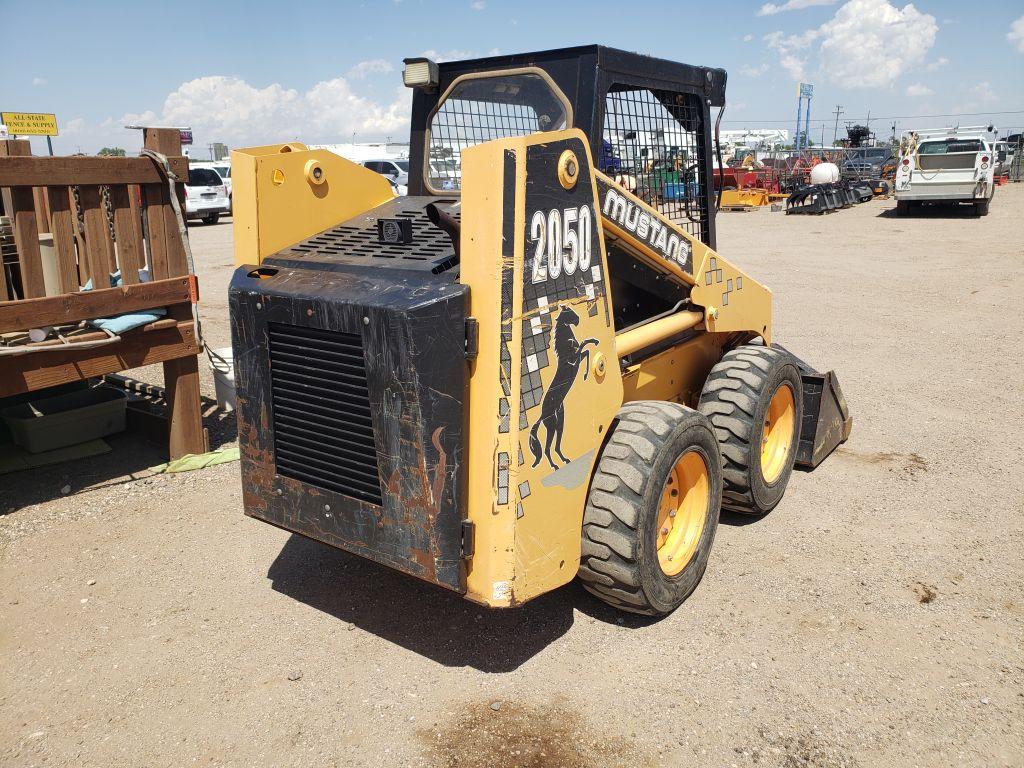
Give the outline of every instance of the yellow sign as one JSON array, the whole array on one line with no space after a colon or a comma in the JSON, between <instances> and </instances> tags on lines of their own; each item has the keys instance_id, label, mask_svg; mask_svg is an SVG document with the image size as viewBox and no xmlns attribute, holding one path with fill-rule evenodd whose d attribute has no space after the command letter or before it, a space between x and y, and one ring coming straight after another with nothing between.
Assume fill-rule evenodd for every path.
<instances>
[{"instance_id":1,"label":"yellow sign","mask_svg":"<svg viewBox=\"0 0 1024 768\"><path fill-rule=\"evenodd\" d=\"M13 136L22 135L57 136L58 132L55 114L35 113L0 112L0 120L7 128L9 134Z\"/></svg>"}]
</instances>

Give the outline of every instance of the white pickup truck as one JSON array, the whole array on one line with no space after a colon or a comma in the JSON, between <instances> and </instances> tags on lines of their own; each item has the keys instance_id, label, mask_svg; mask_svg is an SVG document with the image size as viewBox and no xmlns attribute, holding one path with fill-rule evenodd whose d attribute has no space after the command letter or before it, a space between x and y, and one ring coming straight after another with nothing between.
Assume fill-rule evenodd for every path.
<instances>
[{"instance_id":1,"label":"white pickup truck","mask_svg":"<svg viewBox=\"0 0 1024 768\"><path fill-rule=\"evenodd\" d=\"M895 179L895 194L897 202L897 215L906 215L916 206L926 203L972 203L978 215L986 216L994 190L994 172L996 164L991 141L984 136L993 129L983 126L910 132L902 137Z\"/></svg>"}]
</instances>

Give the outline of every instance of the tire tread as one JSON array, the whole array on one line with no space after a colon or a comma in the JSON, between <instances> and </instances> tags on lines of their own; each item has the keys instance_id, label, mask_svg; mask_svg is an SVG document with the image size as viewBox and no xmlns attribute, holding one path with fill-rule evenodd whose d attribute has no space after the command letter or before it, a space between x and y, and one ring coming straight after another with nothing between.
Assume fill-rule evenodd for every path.
<instances>
[{"instance_id":1,"label":"tire tread","mask_svg":"<svg viewBox=\"0 0 1024 768\"><path fill-rule=\"evenodd\" d=\"M753 421L759 398L767 385L773 369L780 364L792 361L792 356L781 350L766 346L746 345L728 351L713 369L704 387L698 408L713 424L721 451L723 463L723 508L745 514L763 514L764 510L759 510L749 482L750 455L760 456L749 443L759 433Z\"/></svg>"},{"instance_id":2,"label":"tire tread","mask_svg":"<svg viewBox=\"0 0 1024 768\"><path fill-rule=\"evenodd\" d=\"M584 587L594 595L622 610L647 615L660 614L650 604L642 589L636 545L647 471L663 438L673 430L673 424L689 410L675 403L651 401L636 401L624 405L595 470L584 516L582 554L579 575Z\"/></svg>"}]
</instances>

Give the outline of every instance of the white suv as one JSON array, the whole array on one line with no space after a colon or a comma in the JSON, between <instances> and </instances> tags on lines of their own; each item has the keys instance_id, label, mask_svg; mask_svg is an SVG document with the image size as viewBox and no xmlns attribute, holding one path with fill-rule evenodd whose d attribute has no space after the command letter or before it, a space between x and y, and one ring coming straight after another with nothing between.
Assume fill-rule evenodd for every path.
<instances>
[{"instance_id":1,"label":"white suv","mask_svg":"<svg viewBox=\"0 0 1024 768\"><path fill-rule=\"evenodd\" d=\"M226 188L230 207L232 195L231 167L229 161L199 162L190 163L190 168L212 168L221 178Z\"/></svg>"},{"instance_id":2,"label":"white suv","mask_svg":"<svg viewBox=\"0 0 1024 768\"><path fill-rule=\"evenodd\" d=\"M367 168L392 179L395 183L401 187L408 187L408 182L409 164L408 160L400 159L380 159L363 161L362 165Z\"/></svg>"},{"instance_id":3,"label":"white suv","mask_svg":"<svg viewBox=\"0 0 1024 768\"><path fill-rule=\"evenodd\" d=\"M987 215L994 190L994 174L996 163L992 145L983 134L992 129L983 127L910 132L902 138L895 180L895 191L898 215L908 214L912 207L926 202L971 203L979 216Z\"/></svg>"},{"instance_id":4,"label":"white suv","mask_svg":"<svg viewBox=\"0 0 1024 768\"><path fill-rule=\"evenodd\" d=\"M190 167L188 181L185 186L186 192L186 219L200 219L206 224L216 224L221 214L230 213L230 204L227 188L222 178L210 167Z\"/></svg>"}]
</instances>

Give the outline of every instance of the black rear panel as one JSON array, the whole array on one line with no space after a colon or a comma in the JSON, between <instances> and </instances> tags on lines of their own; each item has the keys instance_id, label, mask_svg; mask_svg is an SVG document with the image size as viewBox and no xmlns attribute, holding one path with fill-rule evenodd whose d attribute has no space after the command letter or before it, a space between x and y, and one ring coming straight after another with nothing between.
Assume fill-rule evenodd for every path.
<instances>
[{"instance_id":1,"label":"black rear panel","mask_svg":"<svg viewBox=\"0 0 1024 768\"><path fill-rule=\"evenodd\" d=\"M468 288L457 281L458 268L449 236L427 223L422 207L437 198L398 198L267 258L259 269L244 266L235 272L229 294L234 353L243 494L246 514L368 558L454 590L466 591L462 544L466 480L465 439L469 369L466 354ZM411 238L400 244L380 242L378 223L411 220Z\"/></svg>"},{"instance_id":2,"label":"black rear panel","mask_svg":"<svg viewBox=\"0 0 1024 768\"><path fill-rule=\"evenodd\" d=\"M278 474L381 506L382 498L362 342L358 335L270 322L268 326L268 349L271 373L271 392L275 458Z\"/></svg>"}]
</instances>

